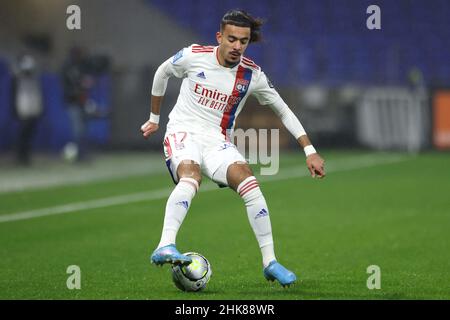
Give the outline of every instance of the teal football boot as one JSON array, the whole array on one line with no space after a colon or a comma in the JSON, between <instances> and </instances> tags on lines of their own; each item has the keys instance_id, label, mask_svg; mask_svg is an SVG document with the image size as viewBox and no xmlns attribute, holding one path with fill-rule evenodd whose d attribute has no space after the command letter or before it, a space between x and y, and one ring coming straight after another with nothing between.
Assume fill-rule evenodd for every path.
<instances>
[{"instance_id":1,"label":"teal football boot","mask_svg":"<svg viewBox=\"0 0 450 320\"><path fill-rule=\"evenodd\" d=\"M294 273L293 272L288 270L283 266L275 260L274 260L270 262L270 263L264 270L263 272L266 279L270 281L278 280L279 283L284 287L288 286L288 287L296 281L296 277Z\"/></svg>"},{"instance_id":2,"label":"teal football boot","mask_svg":"<svg viewBox=\"0 0 450 320\"><path fill-rule=\"evenodd\" d=\"M155 250L151 256L151 263L158 265L162 265L166 263L170 263L176 265L188 265L192 262L192 258L188 256L181 254L176 248L174 244L172 244L160 248Z\"/></svg>"}]
</instances>

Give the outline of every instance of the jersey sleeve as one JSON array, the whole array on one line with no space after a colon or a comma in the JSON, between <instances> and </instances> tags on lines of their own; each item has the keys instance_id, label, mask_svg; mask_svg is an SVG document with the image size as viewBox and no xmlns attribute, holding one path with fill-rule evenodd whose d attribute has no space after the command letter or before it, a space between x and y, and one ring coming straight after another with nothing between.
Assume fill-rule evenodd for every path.
<instances>
[{"instance_id":1,"label":"jersey sleeve","mask_svg":"<svg viewBox=\"0 0 450 320\"><path fill-rule=\"evenodd\" d=\"M171 77L183 78L186 77L188 69L189 69L192 57L192 46L181 49L181 50L161 64L155 73L152 88L152 95L159 96L164 96L167 86L168 80Z\"/></svg>"},{"instance_id":2,"label":"jersey sleeve","mask_svg":"<svg viewBox=\"0 0 450 320\"><path fill-rule=\"evenodd\" d=\"M255 86L251 94L256 97L258 101L261 105L268 105L281 98L276 90L264 72L260 71L256 81Z\"/></svg>"},{"instance_id":3,"label":"jersey sleeve","mask_svg":"<svg viewBox=\"0 0 450 320\"><path fill-rule=\"evenodd\" d=\"M269 106L274 112L281 120L283 124L290 133L297 139L301 136L306 134L305 130L297 117L288 106L281 97L265 74L261 71L252 94L255 96L260 104Z\"/></svg>"}]
</instances>

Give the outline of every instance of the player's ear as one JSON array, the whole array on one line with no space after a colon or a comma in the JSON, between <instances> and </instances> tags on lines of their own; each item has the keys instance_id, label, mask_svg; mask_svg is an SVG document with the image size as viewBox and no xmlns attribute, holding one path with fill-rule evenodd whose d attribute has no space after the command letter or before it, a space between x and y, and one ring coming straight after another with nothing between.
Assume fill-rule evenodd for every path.
<instances>
[{"instance_id":1,"label":"player's ear","mask_svg":"<svg viewBox=\"0 0 450 320\"><path fill-rule=\"evenodd\" d=\"M222 40L222 33L218 31L216 34L216 39L219 45L221 44Z\"/></svg>"}]
</instances>

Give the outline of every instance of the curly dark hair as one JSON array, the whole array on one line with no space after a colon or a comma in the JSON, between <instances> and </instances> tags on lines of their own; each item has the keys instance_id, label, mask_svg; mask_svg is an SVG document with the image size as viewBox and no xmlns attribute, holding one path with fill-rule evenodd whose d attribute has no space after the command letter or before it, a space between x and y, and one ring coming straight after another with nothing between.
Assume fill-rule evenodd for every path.
<instances>
[{"instance_id":1,"label":"curly dark hair","mask_svg":"<svg viewBox=\"0 0 450 320\"><path fill-rule=\"evenodd\" d=\"M257 42L261 40L261 33L260 28L264 22L262 19L253 17L245 11L237 9L234 9L227 12L223 17L221 21L220 29L221 33L227 24L233 25L241 27L249 27L251 30L250 43Z\"/></svg>"}]
</instances>

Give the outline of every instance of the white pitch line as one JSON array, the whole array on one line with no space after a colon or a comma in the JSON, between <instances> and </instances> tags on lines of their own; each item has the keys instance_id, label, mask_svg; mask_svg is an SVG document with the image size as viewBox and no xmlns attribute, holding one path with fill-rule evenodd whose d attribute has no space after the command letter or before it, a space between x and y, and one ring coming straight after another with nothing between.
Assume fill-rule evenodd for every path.
<instances>
[{"instance_id":1,"label":"white pitch line","mask_svg":"<svg viewBox=\"0 0 450 320\"><path fill-rule=\"evenodd\" d=\"M55 215L60 214L89 209L101 208L111 206L118 205L130 202L135 202L158 199L167 195L170 191L170 189L165 189L157 190L150 192L143 192L126 195L105 198L80 202L71 203L69 204L33 210L10 214L2 215L0 217L0 223L4 222L22 220L51 215Z\"/></svg>"},{"instance_id":2,"label":"white pitch line","mask_svg":"<svg viewBox=\"0 0 450 320\"><path fill-rule=\"evenodd\" d=\"M157 190L130 194L80 202L28 211L8 214L0 215L0 223L13 221L24 220L45 216L56 215L73 212L106 207L124 204L155 200L167 198L172 190L172 188L166 188ZM362 157L340 160L345 163L340 165L327 164L327 173L353 170L361 168L373 167L378 165L389 164L404 161L410 158L402 156L389 156L379 159L374 159L372 155L371 157ZM303 167L294 167L284 170L278 174L273 176L260 176L258 179L263 182L267 182L284 180L309 176L307 168ZM216 184L209 182L202 185L200 191L202 192L215 190L219 190Z\"/></svg>"}]
</instances>

